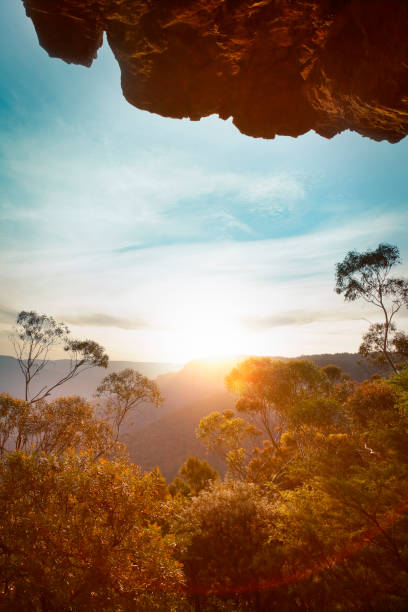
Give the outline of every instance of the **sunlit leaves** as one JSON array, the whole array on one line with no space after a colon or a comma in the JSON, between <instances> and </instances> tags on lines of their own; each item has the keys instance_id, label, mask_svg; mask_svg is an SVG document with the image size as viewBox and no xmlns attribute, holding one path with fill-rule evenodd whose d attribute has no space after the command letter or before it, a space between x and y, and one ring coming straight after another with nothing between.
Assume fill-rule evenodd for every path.
<instances>
[{"instance_id":1,"label":"sunlit leaves","mask_svg":"<svg viewBox=\"0 0 408 612\"><path fill-rule=\"evenodd\" d=\"M59 455L70 449L75 451L88 450L96 457L116 457L124 454L124 449L114 439L112 430L109 424L96 418L92 405L82 398L76 396L72 397L62 397L49 402L42 400L32 404L11 397L6 394L0 394L0 450L3 455L7 449L23 449L30 452L40 452L51 453Z\"/></svg>"},{"instance_id":2,"label":"sunlit leaves","mask_svg":"<svg viewBox=\"0 0 408 612\"><path fill-rule=\"evenodd\" d=\"M239 478L245 477L245 467L248 456L247 447L253 439L261 433L258 429L241 418L236 416L230 409L221 413L214 411L200 421L198 428L196 432L198 438L204 442L208 449L218 452L226 461L232 475Z\"/></svg>"},{"instance_id":3,"label":"sunlit leaves","mask_svg":"<svg viewBox=\"0 0 408 612\"><path fill-rule=\"evenodd\" d=\"M157 524L164 510L156 485L156 477L148 475L143 476L136 467L118 462L97 462L88 454L65 454L60 456L40 454L30 455L17 453L9 455L0 467L0 501L2 509L0 525L0 558L3 595L10 609L42 609L42 602L47 600L47 609L88 610L139 610L172 608L172 599L176 596L182 581L181 567L171 558L171 542L164 539Z\"/></svg>"}]
</instances>

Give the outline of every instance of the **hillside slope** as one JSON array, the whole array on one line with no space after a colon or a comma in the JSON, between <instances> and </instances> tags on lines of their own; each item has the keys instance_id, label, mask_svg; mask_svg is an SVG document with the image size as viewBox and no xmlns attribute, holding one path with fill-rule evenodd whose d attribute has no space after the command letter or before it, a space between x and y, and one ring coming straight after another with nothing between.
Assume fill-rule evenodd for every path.
<instances>
[{"instance_id":1,"label":"hillside slope","mask_svg":"<svg viewBox=\"0 0 408 612\"><path fill-rule=\"evenodd\" d=\"M232 408L234 404L234 397L226 391L221 391L195 403L187 405L169 414L163 416L154 422L135 432L126 435L122 438L129 450L131 459L145 470L150 470L158 466L168 482L174 479L179 468L189 455L195 455L207 461L224 474L225 467L222 461L214 454L208 454L205 447L195 436L195 431L201 418L213 411L221 411Z\"/></svg>"}]
</instances>

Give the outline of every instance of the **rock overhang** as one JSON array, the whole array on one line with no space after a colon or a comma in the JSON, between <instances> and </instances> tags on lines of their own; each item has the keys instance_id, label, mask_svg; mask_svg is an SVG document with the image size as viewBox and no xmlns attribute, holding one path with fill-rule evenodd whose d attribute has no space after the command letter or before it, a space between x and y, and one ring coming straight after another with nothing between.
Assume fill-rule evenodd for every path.
<instances>
[{"instance_id":1,"label":"rock overhang","mask_svg":"<svg viewBox=\"0 0 408 612\"><path fill-rule=\"evenodd\" d=\"M253 137L272 138L276 135L298 136L312 130L328 138L348 128L376 140L400 141L408 132L408 1L400 0L250 0L59 0L23 0L27 15L32 19L41 45L50 55L68 62L91 66L106 33L108 42L120 67L123 94L129 102L138 108L169 117L197 119L216 113L223 119L231 118L241 132Z\"/></svg>"}]
</instances>

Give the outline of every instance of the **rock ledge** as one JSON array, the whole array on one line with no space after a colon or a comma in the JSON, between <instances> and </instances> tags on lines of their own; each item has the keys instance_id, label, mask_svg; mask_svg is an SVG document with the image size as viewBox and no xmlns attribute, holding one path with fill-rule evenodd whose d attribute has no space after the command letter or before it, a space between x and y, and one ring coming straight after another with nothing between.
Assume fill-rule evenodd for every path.
<instances>
[{"instance_id":1,"label":"rock ledge","mask_svg":"<svg viewBox=\"0 0 408 612\"><path fill-rule=\"evenodd\" d=\"M121 69L123 95L136 107L166 116L196 120L214 113L225 119L231 116L240 132L254 137L273 138L276 134L297 136L312 129L327 139L348 128L376 140L400 141L408 132L408 1L401 0L259 0L23 0L27 14L33 21L41 45L51 56L90 67L102 42L104 32Z\"/></svg>"}]
</instances>

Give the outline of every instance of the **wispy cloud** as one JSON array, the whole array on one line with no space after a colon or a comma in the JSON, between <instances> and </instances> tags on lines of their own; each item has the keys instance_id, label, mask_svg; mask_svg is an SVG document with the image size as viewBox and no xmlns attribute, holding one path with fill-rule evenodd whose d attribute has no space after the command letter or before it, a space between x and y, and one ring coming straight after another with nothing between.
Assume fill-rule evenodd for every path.
<instances>
[{"instance_id":1,"label":"wispy cloud","mask_svg":"<svg viewBox=\"0 0 408 612\"><path fill-rule=\"evenodd\" d=\"M283 173L279 175L262 177L259 181L250 183L242 187L242 193L246 194L246 199L252 204L251 210L262 210L266 213L274 215L292 209L298 202L306 197L306 189L305 182L294 176L287 173Z\"/></svg>"},{"instance_id":2,"label":"wispy cloud","mask_svg":"<svg viewBox=\"0 0 408 612\"><path fill-rule=\"evenodd\" d=\"M8 324L14 322L16 318L17 312L18 311L0 305L0 324Z\"/></svg>"},{"instance_id":3,"label":"wispy cloud","mask_svg":"<svg viewBox=\"0 0 408 612\"><path fill-rule=\"evenodd\" d=\"M50 142L39 150L29 138L22 135L12 143L5 138L0 146L0 151L6 159L3 169L8 181L15 185L0 203L0 219L9 232L4 235L4 246L12 239L38 246L44 243L74 248L86 242L90 247L103 243L117 249L130 244L158 244L170 241L234 238L255 233L252 224L257 214L273 216L292 210L305 195L306 189L304 180L287 172L266 173L248 172L242 173L204 168L179 154L167 155L143 151L135 151L125 159L111 159L108 149L96 159L77 150L74 142Z\"/></svg>"},{"instance_id":4,"label":"wispy cloud","mask_svg":"<svg viewBox=\"0 0 408 612\"><path fill-rule=\"evenodd\" d=\"M278 313L270 316L260 317L250 317L244 318L242 322L249 330L258 331L264 331L280 327L309 325L316 322L337 321L340 315L338 310L330 312L324 311L301 310L289 311L282 313ZM362 320L354 308L350 313L343 312L341 315L342 320Z\"/></svg>"},{"instance_id":5,"label":"wispy cloud","mask_svg":"<svg viewBox=\"0 0 408 612\"><path fill-rule=\"evenodd\" d=\"M4 326L20 307L50 314L77 328L72 332L81 337L81 330L103 344L113 358L123 356L152 360L175 356L183 361L182 343L191 337L191 344L198 343L194 333L205 334L210 345L228 331L230 352L291 354L319 352L322 343L327 351L354 350L367 326L367 320L376 320L376 313L361 304L346 304L334 291L334 265L352 248L372 248L396 229L402 219L391 212L374 218L363 216L340 226L295 237L270 240L223 241L218 243L181 244L122 250L85 248L71 253L57 250L15 252L4 259L0 267L7 302L3 303ZM85 329L89 327L98 328L97 337ZM405 264L398 273L407 274L408 268ZM6 342L1 351L10 352ZM194 354L200 355L200 344Z\"/></svg>"},{"instance_id":6,"label":"wispy cloud","mask_svg":"<svg viewBox=\"0 0 408 612\"><path fill-rule=\"evenodd\" d=\"M108 315L106 314L95 313L91 314L84 314L76 316L70 315L66 315L61 317L66 323L81 326L110 327L127 330L134 330L149 329L150 325L142 319L137 318L129 319Z\"/></svg>"}]
</instances>

